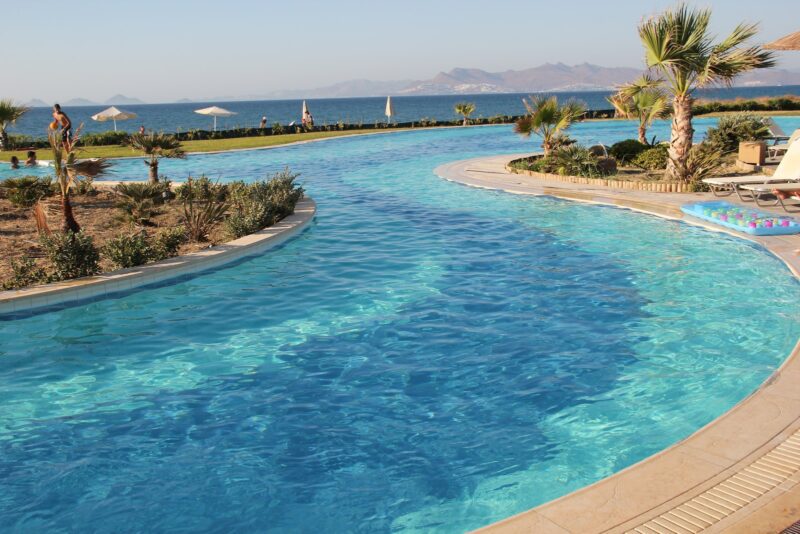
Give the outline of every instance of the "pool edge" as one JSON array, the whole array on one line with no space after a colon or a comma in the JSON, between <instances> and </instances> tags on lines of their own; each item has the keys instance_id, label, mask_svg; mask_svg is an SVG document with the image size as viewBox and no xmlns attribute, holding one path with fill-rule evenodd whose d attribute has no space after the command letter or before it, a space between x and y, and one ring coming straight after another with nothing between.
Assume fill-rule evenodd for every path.
<instances>
[{"instance_id":1,"label":"pool edge","mask_svg":"<svg viewBox=\"0 0 800 534\"><path fill-rule=\"evenodd\" d=\"M784 525L791 524L800 511L782 509L763 513L785 496L795 494L800 502L800 469L777 466L786 477L775 477L773 488L753 480L759 491L743 488L744 493L728 496L718 487L754 464L773 465L773 460L762 460L774 449L800 433L800 355L800 340L780 367L752 393L732 408L685 439L608 477L561 497L479 529L482 533L634 532L639 525L648 524L642 532L661 531L720 531L737 528L757 531L768 515L774 522L775 514L785 514ZM439 167L433 173L446 180L473 187L504 191L513 194L549 196L575 201L624 208L690 224L757 243L783 262L796 278L800 278L800 259L794 252L800 245L797 236L758 237L737 233L685 215L679 210L680 204L710 198L709 194L678 194L635 192L534 180L507 172L505 164L519 154L456 161ZM688 502L700 520L686 515L678 508ZM721 495L721 505L709 496ZM703 515L710 510L715 516Z\"/></svg>"}]
</instances>

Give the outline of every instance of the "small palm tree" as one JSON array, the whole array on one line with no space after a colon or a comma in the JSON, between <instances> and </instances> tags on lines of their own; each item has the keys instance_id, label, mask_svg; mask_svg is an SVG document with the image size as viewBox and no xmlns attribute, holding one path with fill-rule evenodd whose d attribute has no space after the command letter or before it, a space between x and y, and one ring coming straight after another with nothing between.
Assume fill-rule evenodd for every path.
<instances>
[{"instance_id":1,"label":"small palm tree","mask_svg":"<svg viewBox=\"0 0 800 534\"><path fill-rule=\"evenodd\" d=\"M467 126L469 118L476 110L476 106L474 103L466 102L462 102L455 104L454 109L455 113L463 117L463 126Z\"/></svg>"},{"instance_id":2,"label":"small palm tree","mask_svg":"<svg viewBox=\"0 0 800 534\"><path fill-rule=\"evenodd\" d=\"M6 150L10 149L9 140L7 129L9 125L13 124L29 111L29 108L21 105L16 105L11 99L2 99L0 102L0 150Z\"/></svg>"},{"instance_id":3,"label":"small palm tree","mask_svg":"<svg viewBox=\"0 0 800 534\"><path fill-rule=\"evenodd\" d=\"M80 226L75 219L70 198L71 190L80 178L93 179L107 172L111 165L106 159L95 159L78 161L77 157L79 149L75 148L79 139L80 127L69 143L63 143L59 132L51 131L48 136L53 155L54 172L61 194L61 203L63 219L62 230L76 233L80 232ZM71 147L68 151L64 145Z\"/></svg>"},{"instance_id":4,"label":"small palm tree","mask_svg":"<svg viewBox=\"0 0 800 534\"><path fill-rule=\"evenodd\" d=\"M686 163L693 141L692 113L693 93L698 88L714 84L730 85L736 76L751 70L772 67L775 63L773 54L755 45L747 46L747 42L757 34L757 24L740 24L721 42L715 43L709 29L711 10L693 10L683 4L641 23L638 29L639 35L645 49L647 67L662 74L673 99L673 116L667 173L670 178L685 181L692 179L686 173Z\"/></svg>"},{"instance_id":5,"label":"small palm tree","mask_svg":"<svg viewBox=\"0 0 800 534\"><path fill-rule=\"evenodd\" d=\"M142 134L138 133L131 135L128 143L134 150L138 150L148 157L145 162L149 167L149 184L158 183L158 167L160 158L169 158L184 159L186 155L179 142L175 137L160 133L153 133L147 134Z\"/></svg>"},{"instance_id":6,"label":"small palm tree","mask_svg":"<svg viewBox=\"0 0 800 534\"><path fill-rule=\"evenodd\" d=\"M661 87L661 80L654 79L647 75L643 75L635 81L621 87L618 93L607 99L615 108L617 116L630 119L637 119L639 123L638 130L638 140L644 144L648 144L646 134L648 129L654 120L668 116L670 104L668 96Z\"/></svg>"},{"instance_id":7,"label":"small palm tree","mask_svg":"<svg viewBox=\"0 0 800 534\"><path fill-rule=\"evenodd\" d=\"M531 96L529 101L522 99L527 111L527 115L519 119L515 125L515 132L528 138L532 133L542 137L542 146L545 156L548 156L558 143L564 131L572 124L580 120L586 111L585 104L575 100L570 100L560 106L556 96L548 97L541 95L537 96Z\"/></svg>"}]
</instances>

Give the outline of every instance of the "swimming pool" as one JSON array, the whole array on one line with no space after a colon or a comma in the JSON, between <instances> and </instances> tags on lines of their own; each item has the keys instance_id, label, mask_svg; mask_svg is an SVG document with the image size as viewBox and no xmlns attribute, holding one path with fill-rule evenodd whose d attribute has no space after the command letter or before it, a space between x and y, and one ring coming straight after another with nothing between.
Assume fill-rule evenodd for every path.
<instances>
[{"instance_id":1,"label":"swimming pool","mask_svg":"<svg viewBox=\"0 0 800 534\"><path fill-rule=\"evenodd\" d=\"M318 205L317 221L302 235L264 256L194 278L116 298L0 322L0 477L0 523L10 530L179 531L459 531L480 526L547 501L613 473L672 444L718 416L754 390L787 356L799 336L800 286L780 261L748 242L629 211L471 189L437 179L431 169L451 160L527 149L508 127L397 133L261 151L201 156L163 164L165 174L205 171L225 179L258 177L291 164ZM123 179L146 170L137 159L119 163L118 174Z\"/></svg>"}]
</instances>

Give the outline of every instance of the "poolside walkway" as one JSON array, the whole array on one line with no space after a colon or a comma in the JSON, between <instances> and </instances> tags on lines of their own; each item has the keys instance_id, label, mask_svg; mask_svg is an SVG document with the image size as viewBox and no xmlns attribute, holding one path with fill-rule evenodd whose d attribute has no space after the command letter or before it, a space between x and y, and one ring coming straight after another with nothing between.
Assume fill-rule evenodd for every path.
<instances>
[{"instance_id":1,"label":"poolside walkway","mask_svg":"<svg viewBox=\"0 0 800 534\"><path fill-rule=\"evenodd\" d=\"M779 532L800 518L800 347L799 343L781 368L755 392L724 415L677 444L614 475L573 493L489 526L481 530L492 533L580 533L603 532L669 533L720 532L748 533ZM709 193L681 194L634 191L550 181L507 172L505 166L511 160L529 154L520 154L465 160L441 166L434 171L442 178L470 186L527 195L542 195L627 208L693 224L757 242L779 257L800 279L800 236L757 237L728 230L683 214L679 207L689 202L716 199ZM728 201L752 208L753 204L740 202L734 195ZM758 208L778 214L785 214L781 209Z\"/></svg>"}]
</instances>

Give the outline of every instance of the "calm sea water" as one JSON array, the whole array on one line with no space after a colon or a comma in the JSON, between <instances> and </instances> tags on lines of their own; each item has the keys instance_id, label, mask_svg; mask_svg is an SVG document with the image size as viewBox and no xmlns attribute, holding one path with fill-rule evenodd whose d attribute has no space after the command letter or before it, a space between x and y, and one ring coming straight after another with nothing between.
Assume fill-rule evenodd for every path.
<instances>
[{"instance_id":1,"label":"calm sea water","mask_svg":"<svg viewBox=\"0 0 800 534\"><path fill-rule=\"evenodd\" d=\"M237 113L235 117L218 119L218 128L257 127L262 116L266 116L270 125L275 122L286 124L301 119L302 100L269 100L267 101L188 103L118 106L122 109L138 113L138 119L117 123L120 130L135 131L142 125L151 130L170 132L194 129L211 129L213 118L196 114L194 110L216 104ZM417 121L425 117L440 120L451 120L457 118L453 110L455 102L468 100L477 105L476 117L488 117L500 114L516 116L525 112L521 100L527 94L493 94L393 97L397 122ZM318 125L340 122L369 124L384 120L385 97L316 99L306 101ZM708 89L700 92L698 96L706 98L753 98L763 96L800 95L800 86ZM52 120L49 108L34 108L8 131L14 134L44 136L48 123ZM108 106L65 107L64 108L76 125L83 123L85 132L100 132L113 129L112 122L98 123L90 117ZM585 102L590 109L610 109L605 99L610 93L606 91L554 93L561 99L576 98Z\"/></svg>"},{"instance_id":2,"label":"calm sea water","mask_svg":"<svg viewBox=\"0 0 800 534\"><path fill-rule=\"evenodd\" d=\"M437 178L431 170L450 160L527 150L534 145L503 126L398 132L262 150L192 156L184 161L164 161L164 171L174 177L202 170L216 177L256 179L290 164L318 206L317 219L305 232L278 249L218 271L129 294L0 323L0 532L218 532L333 533L462 532L514 514L614 473L691 434L753 391L786 358L800 333L800 285L780 261L747 241L624 210L468 188ZM573 133L583 141L628 136L633 124L608 121L579 124ZM118 178L142 176L139 158L115 162Z\"/></svg>"}]
</instances>

